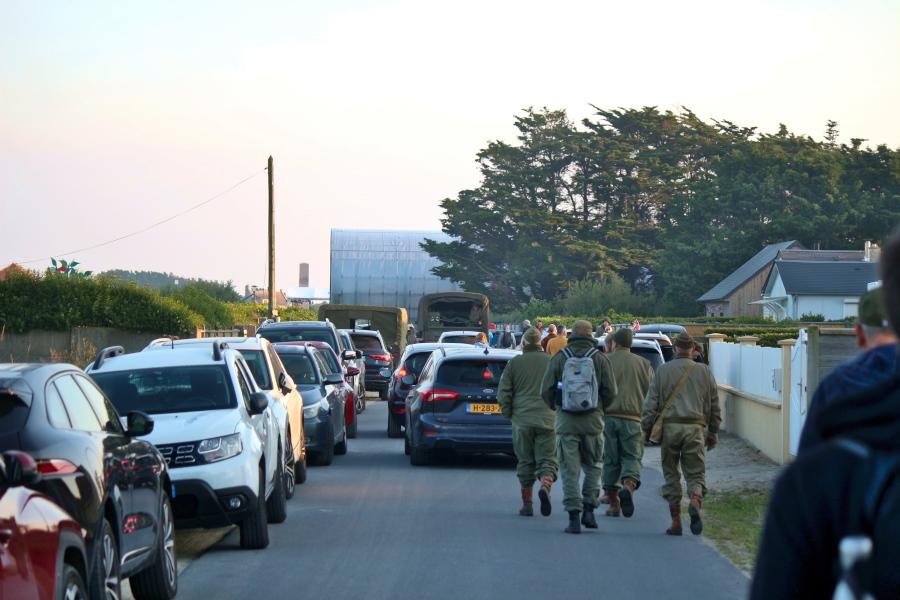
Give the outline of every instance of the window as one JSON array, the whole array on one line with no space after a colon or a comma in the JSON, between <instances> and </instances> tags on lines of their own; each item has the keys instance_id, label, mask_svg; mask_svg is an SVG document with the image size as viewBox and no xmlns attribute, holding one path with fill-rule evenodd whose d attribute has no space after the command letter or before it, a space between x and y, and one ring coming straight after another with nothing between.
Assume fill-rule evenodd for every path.
<instances>
[{"instance_id":1,"label":"window","mask_svg":"<svg viewBox=\"0 0 900 600\"><path fill-rule=\"evenodd\" d=\"M314 354L316 361L323 376L333 373L340 373L340 370L336 370L331 368L328 363L323 357L324 351L315 350Z\"/></svg>"},{"instance_id":2,"label":"window","mask_svg":"<svg viewBox=\"0 0 900 600\"><path fill-rule=\"evenodd\" d=\"M280 382L281 378L285 373L283 362L278 354L274 350L270 344L266 348L272 367L274 374L274 382Z\"/></svg>"},{"instance_id":3,"label":"window","mask_svg":"<svg viewBox=\"0 0 900 600\"><path fill-rule=\"evenodd\" d=\"M109 405L108 401L92 382L80 375L73 375L73 377L81 388L104 427L107 431L111 431L119 433L124 433L118 415L113 407Z\"/></svg>"},{"instance_id":4,"label":"window","mask_svg":"<svg viewBox=\"0 0 900 600\"><path fill-rule=\"evenodd\" d=\"M199 365L155 368L130 371L99 373L93 375L94 380L107 395L118 412L124 415L136 409L151 414L173 413L233 408L236 404L229 373L226 367L220 363L215 365Z\"/></svg>"},{"instance_id":5,"label":"window","mask_svg":"<svg viewBox=\"0 0 900 600\"><path fill-rule=\"evenodd\" d=\"M247 375L243 367L239 367L237 371L238 384L244 405L249 413L250 407L251 387L247 379Z\"/></svg>"},{"instance_id":6,"label":"window","mask_svg":"<svg viewBox=\"0 0 900 600\"><path fill-rule=\"evenodd\" d=\"M383 352L384 349L377 336L359 335L353 335L353 340L357 348L362 350L369 351Z\"/></svg>"},{"instance_id":7,"label":"window","mask_svg":"<svg viewBox=\"0 0 900 600\"><path fill-rule=\"evenodd\" d=\"M439 384L457 387L473 387L494 388L498 386L499 380L506 363L505 361L461 360L451 360L443 362L438 374Z\"/></svg>"},{"instance_id":8,"label":"window","mask_svg":"<svg viewBox=\"0 0 900 600\"><path fill-rule=\"evenodd\" d=\"M338 373L342 372L341 366L333 352L328 349L317 349L314 354L320 355L325 364L325 368L320 367L321 371L323 375L331 372Z\"/></svg>"},{"instance_id":9,"label":"window","mask_svg":"<svg viewBox=\"0 0 900 600\"><path fill-rule=\"evenodd\" d=\"M259 388L269 390L273 389L268 368L262 350L240 350L239 352L243 357L253 377Z\"/></svg>"},{"instance_id":10,"label":"window","mask_svg":"<svg viewBox=\"0 0 900 600\"><path fill-rule=\"evenodd\" d=\"M71 375L64 375L55 380L55 384L64 404L73 429L84 431L99 432L103 430L101 423L81 389Z\"/></svg>"},{"instance_id":11,"label":"window","mask_svg":"<svg viewBox=\"0 0 900 600\"><path fill-rule=\"evenodd\" d=\"M273 343L283 342L316 341L328 343L333 348L337 348L337 343L332 333L329 329L321 328L316 328L304 329L296 327L286 328L278 328L266 327L259 331L259 335Z\"/></svg>"},{"instance_id":12,"label":"window","mask_svg":"<svg viewBox=\"0 0 900 600\"><path fill-rule=\"evenodd\" d=\"M286 353L281 355L281 359L295 384L304 386L317 385L319 383L315 367L309 354L303 353Z\"/></svg>"},{"instance_id":13,"label":"window","mask_svg":"<svg viewBox=\"0 0 900 600\"><path fill-rule=\"evenodd\" d=\"M54 384L51 383L47 385L45 393L45 402L49 422L53 427L61 429L70 429L72 426L61 398Z\"/></svg>"}]
</instances>

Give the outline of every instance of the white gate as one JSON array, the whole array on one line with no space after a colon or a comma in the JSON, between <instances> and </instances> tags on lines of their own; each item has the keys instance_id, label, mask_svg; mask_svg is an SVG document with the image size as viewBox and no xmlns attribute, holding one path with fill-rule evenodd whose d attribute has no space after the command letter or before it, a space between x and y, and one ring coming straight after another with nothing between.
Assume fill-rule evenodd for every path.
<instances>
[{"instance_id":1,"label":"white gate","mask_svg":"<svg viewBox=\"0 0 900 600\"><path fill-rule=\"evenodd\" d=\"M800 437L804 424L807 412L807 329L801 329L791 355L791 379L790 402L790 453L794 458L797 454Z\"/></svg>"}]
</instances>

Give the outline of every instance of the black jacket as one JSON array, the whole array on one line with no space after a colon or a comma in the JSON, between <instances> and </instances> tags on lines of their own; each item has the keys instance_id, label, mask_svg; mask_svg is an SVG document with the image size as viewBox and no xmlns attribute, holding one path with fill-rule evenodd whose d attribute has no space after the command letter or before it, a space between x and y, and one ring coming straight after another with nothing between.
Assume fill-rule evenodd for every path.
<instances>
[{"instance_id":1,"label":"black jacket","mask_svg":"<svg viewBox=\"0 0 900 600\"><path fill-rule=\"evenodd\" d=\"M786 469L775 485L766 519L751 591L751 600L790 598L818 598L830 600L840 575L838 549L841 539L850 533L850 522L861 494L868 489L864 474L867 464L860 457L833 441L838 438L850 439L878 452L900 453L900 377L896 376L882 384L833 403L823 409L818 423L822 441ZM898 500L892 497L887 518L879 519L874 539L873 579L877 598L900 598L900 513L897 509Z\"/></svg>"}]
</instances>

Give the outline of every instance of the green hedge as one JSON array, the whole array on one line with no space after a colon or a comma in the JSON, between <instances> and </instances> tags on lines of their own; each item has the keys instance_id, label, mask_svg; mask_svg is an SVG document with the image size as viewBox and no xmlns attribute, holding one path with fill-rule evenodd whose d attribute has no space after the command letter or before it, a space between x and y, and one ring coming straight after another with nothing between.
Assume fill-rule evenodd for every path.
<instances>
[{"instance_id":1,"label":"green hedge","mask_svg":"<svg viewBox=\"0 0 900 600\"><path fill-rule=\"evenodd\" d=\"M799 332L798 328L771 327L767 328L741 327L715 327L713 328L708 328L704 331L704 335L715 333L720 333L726 335L725 341L730 342L736 342L738 337L745 336L754 336L759 338L757 345L768 347L778 347L778 342L783 339L797 339Z\"/></svg>"},{"instance_id":2,"label":"green hedge","mask_svg":"<svg viewBox=\"0 0 900 600\"><path fill-rule=\"evenodd\" d=\"M268 317L268 305L255 303L228 303L226 306L231 316L231 320L234 325L253 325L257 324ZM285 321L313 321L318 320L316 312L312 310L300 307L287 307L278 309L279 314L281 319Z\"/></svg>"},{"instance_id":3,"label":"green hedge","mask_svg":"<svg viewBox=\"0 0 900 600\"><path fill-rule=\"evenodd\" d=\"M35 329L54 330L65 330L75 326L112 327L125 330L167 333L178 335L194 335L196 328L202 326L203 321L201 317L174 299L161 297L157 292L118 282L110 278L94 278L72 277L49 272L41 277L32 273L13 273L0 283L0 325L11 332L20 333Z\"/></svg>"}]
</instances>

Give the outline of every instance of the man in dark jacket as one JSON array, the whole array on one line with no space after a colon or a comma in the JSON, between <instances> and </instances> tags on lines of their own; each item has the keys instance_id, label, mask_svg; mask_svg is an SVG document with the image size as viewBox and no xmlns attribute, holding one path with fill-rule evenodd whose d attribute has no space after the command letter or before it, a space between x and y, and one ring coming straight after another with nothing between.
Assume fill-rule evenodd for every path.
<instances>
[{"instance_id":1,"label":"man in dark jacket","mask_svg":"<svg viewBox=\"0 0 900 600\"><path fill-rule=\"evenodd\" d=\"M898 352L897 337L888 325L883 298L883 291L881 288L864 293L859 302L859 317L855 328L858 346L864 351L853 360L837 367L819 384L812 399L799 443L798 455L802 455L822 440L820 419L824 409L841 397L851 396L878 383L889 379L897 372L898 366L897 358Z\"/></svg>"},{"instance_id":2,"label":"man in dark jacket","mask_svg":"<svg viewBox=\"0 0 900 600\"><path fill-rule=\"evenodd\" d=\"M874 386L824 405L816 427L822 441L812 446L787 468L776 484L766 519L751 591L751 600L775 600L783 598L831 598L840 576L839 547L845 536L859 532L849 529L857 514L853 509L871 488L864 476L871 463L847 446L889 453L900 453L900 374ZM877 598L900 598L900 537L896 496L881 512L872 536L874 550L867 571L868 592ZM884 304L893 332L900 332L900 232L898 228L881 255Z\"/></svg>"}]
</instances>

